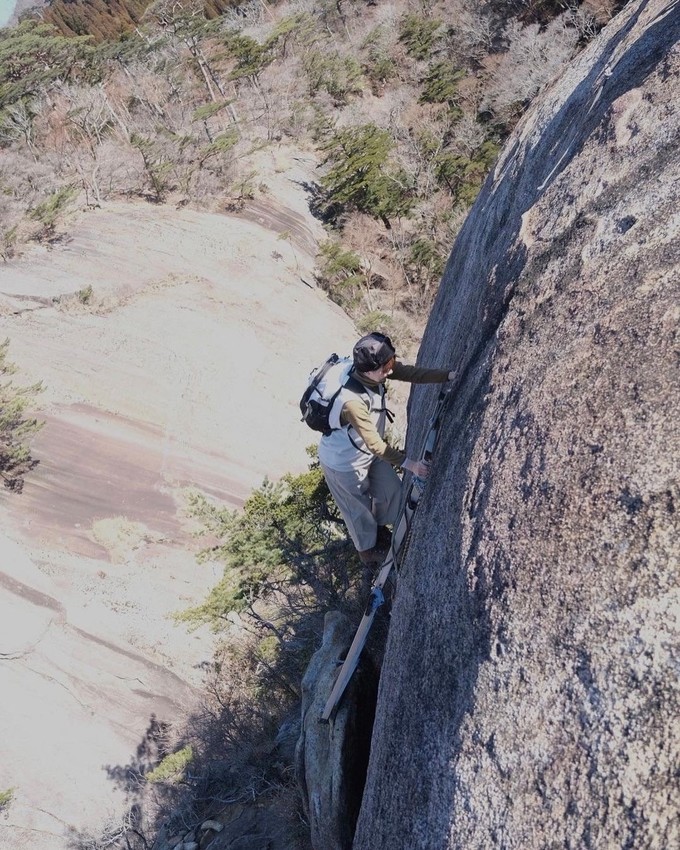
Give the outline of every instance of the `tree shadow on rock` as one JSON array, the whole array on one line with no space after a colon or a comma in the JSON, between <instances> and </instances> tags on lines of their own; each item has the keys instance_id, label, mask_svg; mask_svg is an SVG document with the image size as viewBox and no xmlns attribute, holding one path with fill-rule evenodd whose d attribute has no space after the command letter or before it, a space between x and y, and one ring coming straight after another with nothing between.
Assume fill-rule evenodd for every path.
<instances>
[{"instance_id":1,"label":"tree shadow on rock","mask_svg":"<svg viewBox=\"0 0 680 850\"><path fill-rule=\"evenodd\" d=\"M319 183L306 181L293 181L304 190L307 195L308 199L309 210L314 217L325 225L335 225L343 209L338 205L329 204L328 199L328 194Z\"/></svg>"},{"instance_id":2,"label":"tree shadow on rock","mask_svg":"<svg viewBox=\"0 0 680 850\"><path fill-rule=\"evenodd\" d=\"M107 775L126 798L126 813L98 837L75 831L70 837L69 850L101 850L105 847L129 850L165 850L176 840L196 840L200 847L227 848L235 841L242 850L310 850L309 831L294 770L295 748L301 731L300 684L304 670L321 639L324 611L310 601L304 588L293 585L282 592L278 603L294 614L281 630L281 638L270 635L264 622L243 621L237 638L222 641L212 660L202 665L205 676L203 698L186 719L172 726L152 716L131 760L126 764L106 766ZM180 753L191 752L174 773L168 767ZM221 825L220 832L200 829L208 820ZM349 596L346 609L356 611L360 603Z\"/></svg>"}]
</instances>

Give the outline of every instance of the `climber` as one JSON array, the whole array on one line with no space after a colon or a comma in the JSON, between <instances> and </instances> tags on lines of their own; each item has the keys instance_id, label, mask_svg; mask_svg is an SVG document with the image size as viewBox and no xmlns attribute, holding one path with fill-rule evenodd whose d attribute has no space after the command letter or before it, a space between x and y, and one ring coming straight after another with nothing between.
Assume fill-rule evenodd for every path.
<instances>
[{"instance_id":1,"label":"climber","mask_svg":"<svg viewBox=\"0 0 680 850\"><path fill-rule=\"evenodd\" d=\"M428 463L406 457L406 453L387 444L384 439L386 423L392 416L386 405L386 378L413 383L440 383L454 379L455 371L421 368L400 363L396 358L396 352L389 337L376 331L359 338L354 347L350 375L358 381L364 391L360 394L345 386L334 401L330 416L332 430L321 438L318 456L329 489L343 517L362 563L369 567L381 563L387 553L390 533L387 527L396 522L400 500L401 480L394 467L400 467L420 478L426 478L429 472Z\"/></svg>"}]
</instances>

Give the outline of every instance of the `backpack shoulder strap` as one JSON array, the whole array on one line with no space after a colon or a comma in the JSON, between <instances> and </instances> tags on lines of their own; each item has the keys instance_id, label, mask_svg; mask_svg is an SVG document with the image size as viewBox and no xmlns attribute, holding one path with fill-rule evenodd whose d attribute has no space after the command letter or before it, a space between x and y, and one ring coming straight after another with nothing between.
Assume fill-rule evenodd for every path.
<instances>
[{"instance_id":1,"label":"backpack shoulder strap","mask_svg":"<svg viewBox=\"0 0 680 850\"><path fill-rule=\"evenodd\" d=\"M347 379L345 382L344 387L348 389L355 394L363 396L367 399L369 408L370 409L371 404L370 395L368 389L356 379L353 374L353 370L351 370ZM347 435L350 442L354 448L363 454L371 456L371 452L359 446L352 436L352 426L350 425L347 431Z\"/></svg>"},{"instance_id":2,"label":"backpack shoulder strap","mask_svg":"<svg viewBox=\"0 0 680 850\"><path fill-rule=\"evenodd\" d=\"M368 399L370 408L370 394L368 389L355 378L351 371L344 385L348 389L353 392L364 396ZM387 419L391 424L394 420L394 414L386 407L387 395L384 388L378 393L381 399L382 407L381 409L385 412Z\"/></svg>"},{"instance_id":3,"label":"backpack shoulder strap","mask_svg":"<svg viewBox=\"0 0 680 850\"><path fill-rule=\"evenodd\" d=\"M358 380L353 374L353 369L348 376L344 383L344 387L348 389L352 392L359 395L363 395L370 398L368 389L362 384Z\"/></svg>"},{"instance_id":4,"label":"backpack shoulder strap","mask_svg":"<svg viewBox=\"0 0 680 850\"><path fill-rule=\"evenodd\" d=\"M339 362L339 356L334 352L327 360L319 370L310 383L310 387L316 387L325 376L332 366Z\"/></svg>"}]
</instances>

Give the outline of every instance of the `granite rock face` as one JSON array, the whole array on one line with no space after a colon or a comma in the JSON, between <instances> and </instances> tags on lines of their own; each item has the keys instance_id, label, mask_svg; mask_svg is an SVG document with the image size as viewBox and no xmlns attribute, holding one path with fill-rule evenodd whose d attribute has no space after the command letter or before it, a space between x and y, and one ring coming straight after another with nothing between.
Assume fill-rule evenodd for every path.
<instances>
[{"instance_id":1,"label":"granite rock face","mask_svg":"<svg viewBox=\"0 0 680 850\"><path fill-rule=\"evenodd\" d=\"M327 850L347 850L351 845L362 795L376 695L377 675L369 657L364 659L330 723L321 723L319 719L334 683L340 660L344 658L353 638L354 628L346 616L336 611L326 614L322 645L313 656L302 682L302 730L296 747L295 766L297 783L301 790L304 812L309 825L312 847Z\"/></svg>"},{"instance_id":2,"label":"granite rock face","mask_svg":"<svg viewBox=\"0 0 680 850\"><path fill-rule=\"evenodd\" d=\"M680 462L680 238L680 3L663 0L632 1L534 104L507 144L454 246L421 349L421 364L461 363L461 380L446 414L428 486L420 505L394 605L379 692L367 781L354 842L354 850L537 850L541 848L667 848L680 846L680 492L677 475ZM411 453L423 438L437 389L421 387L411 397Z\"/></svg>"}]
</instances>

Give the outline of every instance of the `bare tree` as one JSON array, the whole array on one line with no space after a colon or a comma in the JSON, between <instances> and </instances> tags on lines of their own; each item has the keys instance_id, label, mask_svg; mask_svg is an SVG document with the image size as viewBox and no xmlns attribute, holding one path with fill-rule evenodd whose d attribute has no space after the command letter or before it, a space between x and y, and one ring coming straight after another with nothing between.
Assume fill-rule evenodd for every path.
<instances>
[{"instance_id":1,"label":"bare tree","mask_svg":"<svg viewBox=\"0 0 680 850\"><path fill-rule=\"evenodd\" d=\"M10 143L18 140L22 140L31 153L34 159L37 159L34 141L34 121L39 109L33 101L25 97L5 107L0 114L0 143Z\"/></svg>"},{"instance_id":2,"label":"bare tree","mask_svg":"<svg viewBox=\"0 0 680 850\"><path fill-rule=\"evenodd\" d=\"M574 54L580 37L579 31L570 25L569 15L563 14L552 21L543 29L537 24L523 25L513 18L507 25L504 33L508 46L506 52L499 57L497 65L492 72L486 95L487 104L502 120L507 120L523 110L540 89L552 80Z\"/></svg>"}]
</instances>

